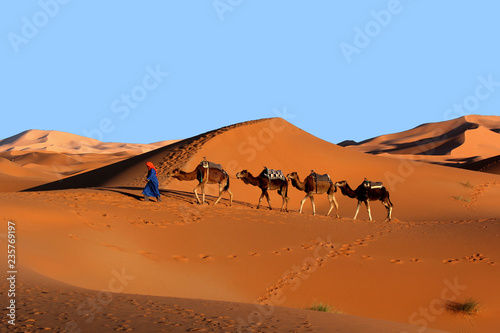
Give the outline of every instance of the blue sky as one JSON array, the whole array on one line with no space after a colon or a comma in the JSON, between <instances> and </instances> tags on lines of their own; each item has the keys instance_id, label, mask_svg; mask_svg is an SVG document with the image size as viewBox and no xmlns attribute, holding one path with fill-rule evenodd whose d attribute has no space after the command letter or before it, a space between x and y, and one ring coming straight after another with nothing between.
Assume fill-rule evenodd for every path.
<instances>
[{"instance_id":1,"label":"blue sky","mask_svg":"<svg viewBox=\"0 0 500 333\"><path fill-rule=\"evenodd\" d=\"M347 139L360 140L379 135L409 129L422 123L440 121L467 114L500 115L500 109L500 1L426 1L422 0L358 1L213 0L193 1L112 1L27 0L3 2L0 9L1 49L0 76L2 121L0 125L0 139L28 129L60 130L108 141L142 143L184 138L234 123L267 117L282 116L295 125L321 138L334 143Z\"/></svg>"}]
</instances>

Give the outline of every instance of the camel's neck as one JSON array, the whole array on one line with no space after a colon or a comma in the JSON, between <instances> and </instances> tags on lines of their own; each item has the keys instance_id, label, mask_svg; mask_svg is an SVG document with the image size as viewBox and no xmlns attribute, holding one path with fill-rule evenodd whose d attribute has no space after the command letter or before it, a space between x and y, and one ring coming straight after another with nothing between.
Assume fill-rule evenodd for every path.
<instances>
[{"instance_id":1,"label":"camel's neck","mask_svg":"<svg viewBox=\"0 0 500 333\"><path fill-rule=\"evenodd\" d=\"M249 171L246 178L246 179L248 183L254 186L260 186L260 182L258 178L254 177Z\"/></svg>"},{"instance_id":2,"label":"camel's neck","mask_svg":"<svg viewBox=\"0 0 500 333\"><path fill-rule=\"evenodd\" d=\"M357 197L356 192L352 190L348 184L346 182L346 186L345 187L341 187L341 190L342 194L347 196L351 198L355 198Z\"/></svg>"},{"instance_id":3,"label":"camel's neck","mask_svg":"<svg viewBox=\"0 0 500 333\"><path fill-rule=\"evenodd\" d=\"M292 178L291 181L292 185L299 190L304 191L305 191L305 179L304 182L301 182L298 175L297 174L297 178Z\"/></svg>"},{"instance_id":4,"label":"camel's neck","mask_svg":"<svg viewBox=\"0 0 500 333\"><path fill-rule=\"evenodd\" d=\"M174 177L181 181L188 181L195 180L196 178L198 169L196 169L191 172L187 172L181 171L176 175Z\"/></svg>"}]
</instances>

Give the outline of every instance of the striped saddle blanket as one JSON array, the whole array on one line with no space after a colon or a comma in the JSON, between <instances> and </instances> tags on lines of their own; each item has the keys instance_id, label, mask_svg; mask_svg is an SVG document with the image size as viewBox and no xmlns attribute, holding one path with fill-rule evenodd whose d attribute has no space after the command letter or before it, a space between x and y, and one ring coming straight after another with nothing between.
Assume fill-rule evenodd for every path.
<instances>
[{"instance_id":1,"label":"striped saddle blanket","mask_svg":"<svg viewBox=\"0 0 500 333\"><path fill-rule=\"evenodd\" d=\"M264 176L268 177L269 180L274 180L278 179L286 181L286 177L285 176L281 170L277 170L265 168L262 173Z\"/></svg>"},{"instance_id":2,"label":"striped saddle blanket","mask_svg":"<svg viewBox=\"0 0 500 333\"><path fill-rule=\"evenodd\" d=\"M382 182L374 182L366 180L363 183L364 187L368 189L379 189L383 187L384 187Z\"/></svg>"}]
</instances>

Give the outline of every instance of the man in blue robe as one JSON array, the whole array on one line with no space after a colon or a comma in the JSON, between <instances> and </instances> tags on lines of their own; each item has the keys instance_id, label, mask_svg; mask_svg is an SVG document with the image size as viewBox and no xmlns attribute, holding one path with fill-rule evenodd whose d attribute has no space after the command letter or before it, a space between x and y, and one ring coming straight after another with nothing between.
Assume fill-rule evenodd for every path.
<instances>
[{"instance_id":1,"label":"man in blue robe","mask_svg":"<svg viewBox=\"0 0 500 333\"><path fill-rule=\"evenodd\" d=\"M159 191L159 182L157 176L156 168L154 166L152 162L147 162L148 171L147 178L147 184L144 189L142 193L144 196L145 201L149 201L149 197L153 197L157 198L157 202L161 202L161 195Z\"/></svg>"}]
</instances>

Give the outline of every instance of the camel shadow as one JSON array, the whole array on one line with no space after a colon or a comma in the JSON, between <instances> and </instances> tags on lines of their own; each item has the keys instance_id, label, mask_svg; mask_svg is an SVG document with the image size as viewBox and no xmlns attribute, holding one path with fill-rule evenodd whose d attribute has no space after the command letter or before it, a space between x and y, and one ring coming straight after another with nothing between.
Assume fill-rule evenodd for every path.
<instances>
[{"instance_id":1,"label":"camel shadow","mask_svg":"<svg viewBox=\"0 0 500 333\"><path fill-rule=\"evenodd\" d=\"M168 199L173 199L184 202L192 204L196 204L196 199L192 192L180 191L176 190L164 189L159 189L163 200ZM136 191L142 194L143 187L121 186L115 187L99 187L94 189L101 191L106 191L116 193L135 199L139 201L144 201L144 196L140 195L129 192L132 191ZM246 202L237 200L233 200L233 203L248 207L253 207L252 205ZM217 198L216 196L206 195L207 199L215 201ZM228 205L229 199L224 198L220 201Z\"/></svg>"}]
</instances>

